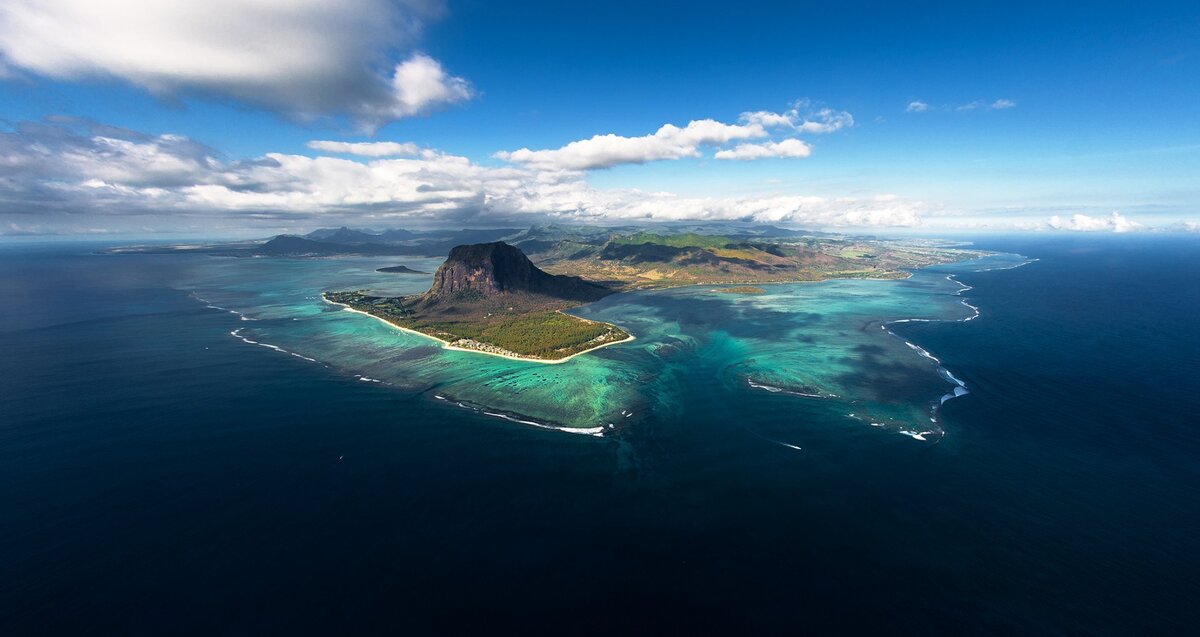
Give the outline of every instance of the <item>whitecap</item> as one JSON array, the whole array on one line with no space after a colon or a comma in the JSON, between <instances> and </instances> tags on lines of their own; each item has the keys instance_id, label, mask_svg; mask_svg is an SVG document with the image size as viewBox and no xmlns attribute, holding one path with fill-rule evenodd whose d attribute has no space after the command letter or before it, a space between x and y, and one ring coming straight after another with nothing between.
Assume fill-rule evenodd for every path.
<instances>
[{"instance_id":1,"label":"whitecap","mask_svg":"<svg viewBox=\"0 0 1200 637\"><path fill-rule=\"evenodd\" d=\"M276 345L253 340L241 335L241 331L246 328L239 328L229 332L230 335L248 344L256 345L294 356L310 362L319 363L318 360L290 351Z\"/></svg>"},{"instance_id":2,"label":"whitecap","mask_svg":"<svg viewBox=\"0 0 1200 637\"><path fill-rule=\"evenodd\" d=\"M919 354L924 357L936 363L940 364L941 360L931 354L923 348L905 340L904 343Z\"/></svg>"},{"instance_id":3,"label":"whitecap","mask_svg":"<svg viewBox=\"0 0 1200 637\"><path fill-rule=\"evenodd\" d=\"M598 437L602 437L604 433L605 427L601 426L586 428L572 428L546 424L535 421L516 418L506 414L477 410L482 413L489 416L500 418L514 422L540 428L576 434L590 435Z\"/></svg>"},{"instance_id":4,"label":"whitecap","mask_svg":"<svg viewBox=\"0 0 1200 637\"><path fill-rule=\"evenodd\" d=\"M826 398L837 397L836 393L825 395L817 393L811 393L789 390L765 384L758 383L746 378L748 386L753 388L760 389L773 393L783 393L798 396L812 398Z\"/></svg>"},{"instance_id":5,"label":"whitecap","mask_svg":"<svg viewBox=\"0 0 1200 637\"><path fill-rule=\"evenodd\" d=\"M575 434L588 435L596 437L603 437L606 427L603 425L594 427L582 428L568 427L553 425L532 420L521 419L504 413L492 412L458 401L454 401L457 406L489 416L542 429L558 431ZM440 400L448 400L443 396L434 394L434 397ZM614 424L608 423L607 428L615 428Z\"/></svg>"}]
</instances>

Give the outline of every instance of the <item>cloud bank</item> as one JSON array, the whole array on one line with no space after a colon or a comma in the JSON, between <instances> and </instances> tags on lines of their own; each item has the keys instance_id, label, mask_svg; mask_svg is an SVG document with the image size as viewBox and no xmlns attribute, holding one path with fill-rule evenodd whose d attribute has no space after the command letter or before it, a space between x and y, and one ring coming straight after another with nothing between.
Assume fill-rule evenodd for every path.
<instances>
[{"instance_id":1,"label":"cloud bank","mask_svg":"<svg viewBox=\"0 0 1200 637\"><path fill-rule=\"evenodd\" d=\"M835 198L774 193L731 197L693 197L632 189L598 189L587 183L584 172L531 162L497 166L481 165L463 157L395 142L355 143L320 140L310 143L312 150L352 157L271 153L246 161L230 161L213 149L182 136L145 134L66 117L47 122L25 123L0 135L0 217L13 229L56 223L63 227L90 227L120 218L141 217L163 226L184 219L235 222L239 225L322 224L349 221L366 224L534 222L557 219L597 222L636 220L731 220L785 223L823 227L910 226L918 224L924 204L885 194ZM712 122L676 129L668 136L678 148L696 140L732 139L759 131L756 124L729 125Z\"/></svg>"},{"instance_id":2,"label":"cloud bank","mask_svg":"<svg viewBox=\"0 0 1200 637\"><path fill-rule=\"evenodd\" d=\"M1082 214L1075 214L1069 217L1053 216L1048 220L1048 226L1052 229L1057 230L1081 232L1107 232L1122 233L1142 229L1142 224L1129 219L1114 210L1109 217L1095 217Z\"/></svg>"},{"instance_id":3,"label":"cloud bank","mask_svg":"<svg viewBox=\"0 0 1200 637\"><path fill-rule=\"evenodd\" d=\"M307 147L314 150L334 154L341 154L371 157L415 156L421 153L421 149L415 144L410 142L401 143L395 142L348 142L315 140L307 143Z\"/></svg>"},{"instance_id":4,"label":"cloud bank","mask_svg":"<svg viewBox=\"0 0 1200 637\"><path fill-rule=\"evenodd\" d=\"M259 0L7 0L0 5L0 69L19 70L59 80L119 79L166 98L197 96L230 99L302 118L346 115L368 129L395 119L416 115L472 97L467 81L446 72L437 60L412 50L423 23L439 14L441 4L430 0L343 0L339 2Z\"/></svg>"}]
</instances>

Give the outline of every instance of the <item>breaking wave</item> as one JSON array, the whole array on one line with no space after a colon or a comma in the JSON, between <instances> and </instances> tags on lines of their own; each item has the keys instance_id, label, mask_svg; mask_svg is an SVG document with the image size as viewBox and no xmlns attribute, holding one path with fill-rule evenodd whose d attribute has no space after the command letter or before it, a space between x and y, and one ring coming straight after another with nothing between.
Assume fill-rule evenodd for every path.
<instances>
[{"instance_id":1,"label":"breaking wave","mask_svg":"<svg viewBox=\"0 0 1200 637\"><path fill-rule=\"evenodd\" d=\"M491 417L498 418L512 422L542 429L558 431L566 433L586 435L597 437L603 437L607 431L615 430L615 425L611 423L599 426L584 428L569 427L536 421L527 417L495 411L490 411L483 407L474 405L439 394L433 394L434 399L448 402L465 409ZM631 416L632 412L625 416Z\"/></svg>"}]
</instances>

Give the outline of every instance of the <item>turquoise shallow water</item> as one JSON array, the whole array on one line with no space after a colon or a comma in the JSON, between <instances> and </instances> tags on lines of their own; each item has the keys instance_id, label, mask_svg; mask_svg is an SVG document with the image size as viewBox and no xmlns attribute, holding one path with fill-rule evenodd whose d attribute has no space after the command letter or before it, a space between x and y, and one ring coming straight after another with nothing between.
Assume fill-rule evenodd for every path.
<instances>
[{"instance_id":1,"label":"turquoise shallow water","mask_svg":"<svg viewBox=\"0 0 1200 637\"><path fill-rule=\"evenodd\" d=\"M1191 634L1197 624L1200 514L1200 331L1200 238L1090 235L990 238L980 247L1039 259L1016 269L983 271L1005 260L931 268L903 281L777 286L765 297L729 297L698 288L614 297L580 311L626 323L640 338L554 367L448 352L317 300L320 289L365 285L397 293L422 289L428 280L373 272L392 260L239 260L175 255L99 256L104 244L0 246L0 541L0 634L459 634L540 626L568 634L633 632L763 634ZM635 413L600 437L537 429L434 398L454 390L545 418ZM962 379L970 393L946 402L937 414L946 435L919 441L846 414L928 423L930 409L958 386L948 375ZM958 297L949 274L975 288ZM927 349L945 368L906 345L902 338ZM792 392L755 389L752 378ZM608 384L584 382L607 372Z\"/></svg>"},{"instance_id":2,"label":"turquoise shallow water","mask_svg":"<svg viewBox=\"0 0 1200 637\"><path fill-rule=\"evenodd\" d=\"M887 327L890 321L968 321L976 312L959 296L966 286L953 280L946 267L925 269L906 280L841 280L766 286L767 294L750 296L726 294L704 286L617 294L574 311L582 317L618 324L636 337L636 341L604 348L553 366L443 349L436 341L392 328L381 321L322 302L320 293L332 289L367 289L383 294L412 294L428 288L431 275L400 275L375 272L395 259L212 259L203 260L180 284L211 310L229 312L240 318L229 334L251 346L260 346L403 392L511 420L520 425L555 428L566 432L605 435L649 417L679 412L684 391L680 384L701 379L723 393L771 392L788 398L785 404L926 441L936 441L944 434L936 408L962 384L934 356L894 335ZM1017 255L1000 255L950 266L957 271L1012 267L1026 262ZM436 259L408 259L409 267L432 272L440 262ZM795 440L778 440L779 444L798 445Z\"/></svg>"}]
</instances>

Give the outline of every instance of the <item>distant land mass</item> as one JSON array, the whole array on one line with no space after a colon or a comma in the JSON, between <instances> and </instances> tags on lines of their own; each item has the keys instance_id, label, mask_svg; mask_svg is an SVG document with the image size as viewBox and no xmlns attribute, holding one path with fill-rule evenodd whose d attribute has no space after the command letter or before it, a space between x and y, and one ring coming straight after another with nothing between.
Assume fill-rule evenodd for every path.
<instances>
[{"instance_id":1,"label":"distant land mass","mask_svg":"<svg viewBox=\"0 0 1200 637\"><path fill-rule=\"evenodd\" d=\"M519 228L504 228L416 231L393 229L378 232L341 227L334 229L317 229L305 235L284 234L261 240L203 244L141 245L114 248L104 251L110 254L154 254L183 252L235 257L284 257L297 258L355 256L419 256L424 257L444 255L456 245L495 241L520 234L523 230Z\"/></svg>"},{"instance_id":2,"label":"distant land mass","mask_svg":"<svg viewBox=\"0 0 1200 637\"><path fill-rule=\"evenodd\" d=\"M376 269L377 272L388 273L417 274L429 274L425 272L412 269L404 265L398 265L394 266L390 266Z\"/></svg>"},{"instance_id":3,"label":"distant land mass","mask_svg":"<svg viewBox=\"0 0 1200 637\"><path fill-rule=\"evenodd\" d=\"M502 241L517 247L547 273L574 275L618 289L705 284L767 283L838 278L901 278L914 268L981 255L978 251L963 250L945 242L918 239L884 240L868 236L842 235L753 224L719 223L681 223L646 226L603 227L567 224L550 224L523 229L509 228L416 231L401 229L378 231L346 228L320 229L304 235L280 235L264 240L213 244L128 246L110 249L106 253L198 253L220 256L305 258L351 256L441 256L457 246Z\"/></svg>"},{"instance_id":4,"label":"distant land mass","mask_svg":"<svg viewBox=\"0 0 1200 637\"><path fill-rule=\"evenodd\" d=\"M572 276L548 274L535 266L520 249L502 242L455 246L434 275L433 286L424 294L407 297L379 297L360 292L327 292L322 296L329 302L372 315L396 326L435 338L453 347L509 357L548 362L559 362L586 351L631 339L630 335L613 325L583 319L561 312L612 293L612 289Z\"/></svg>"}]
</instances>

